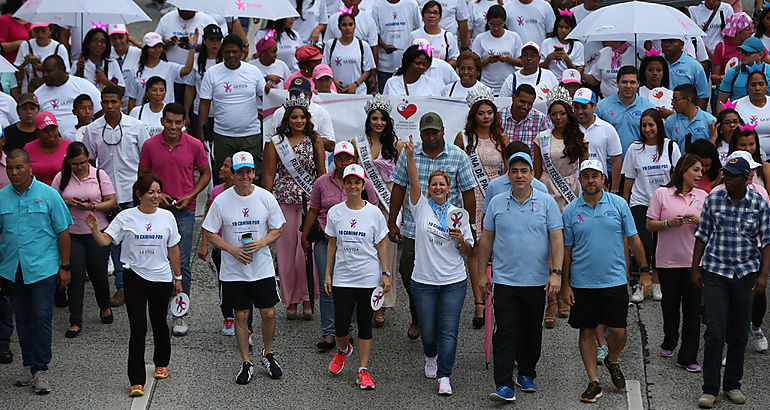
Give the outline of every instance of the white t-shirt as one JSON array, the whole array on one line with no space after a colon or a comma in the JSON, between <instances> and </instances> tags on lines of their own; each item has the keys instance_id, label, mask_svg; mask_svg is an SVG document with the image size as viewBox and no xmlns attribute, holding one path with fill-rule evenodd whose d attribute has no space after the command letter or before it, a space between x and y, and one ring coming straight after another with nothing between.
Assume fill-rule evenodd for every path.
<instances>
[{"instance_id":1,"label":"white t-shirt","mask_svg":"<svg viewBox=\"0 0 770 410\"><path fill-rule=\"evenodd\" d=\"M202 44L203 31L206 25L218 23L211 16L203 12L196 12L194 16L189 20L185 20L180 17L178 10L173 10L160 18L155 32L161 35L164 40L168 40L175 36L179 38L187 37L191 38L194 34L196 27L199 31L198 44ZM173 62L179 64L184 65L186 61L189 51L178 46L174 45L166 48L165 52L169 62Z\"/></svg>"},{"instance_id":2,"label":"white t-shirt","mask_svg":"<svg viewBox=\"0 0 770 410\"><path fill-rule=\"evenodd\" d=\"M135 99L138 105L143 101L145 93L146 81L153 76L158 76L164 79L166 83L166 95L164 99L164 104L175 102L174 99L174 82L185 83L180 74L183 66L176 63L163 61L161 60L158 65L152 68L145 66L141 73L138 72L138 67L131 70L126 80L126 92L129 97Z\"/></svg>"},{"instance_id":3,"label":"white t-shirt","mask_svg":"<svg viewBox=\"0 0 770 410\"><path fill-rule=\"evenodd\" d=\"M377 1L372 8L372 16L377 26L380 37L385 44L393 45L397 50L388 55L382 47L378 47L378 71L389 73L395 72L401 64L401 60L404 50L410 46L410 33L422 25L420 11L415 0L401 0L393 5L387 1Z\"/></svg>"},{"instance_id":4,"label":"white t-shirt","mask_svg":"<svg viewBox=\"0 0 770 410\"><path fill-rule=\"evenodd\" d=\"M350 44L344 45L337 39L330 40L325 43L323 55L323 63L328 65L332 70L334 78L346 85L354 82L365 72L376 68L370 45L365 41L355 38ZM356 89L356 94L366 94L367 88L366 81L362 81ZM332 45L334 45L334 51L330 50Z\"/></svg>"},{"instance_id":5,"label":"white t-shirt","mask_svg":"<svg viewBox=\"0 0 770 410\"><path fill-rule=\"evenodd\" d=\"M443 91L443 95L449 97L457 97L466 98L468 93L477 89L480 85L484 85L480 81L476 81L474 85L468 88L464 87L459 80L446 85Z\"/></svg>"},{"instance_id":6,"label":"white t-shirt","mask_svg":"<svg viewBox=\"0 0 770 410\"><path fill-rule=\"evenodd\" d=\"M600 52L596 61L585 73L591 75L600 82L600 89L603 97L605 98L614 94L618 91L617 86L617 73L621 67L628 65L637 66L636 58L633 47L628 47L621 56L618 64L612 68L612 59L614 52L610 47L604 47Z\"/></svg>"},{"instance_id":7,"label":"white t-shirt","mask_svg":"<svg viewBox=\"0 0 770 410\"><path fill-rule=\"evenodd\" d=\"M52 112L56 118L59 129L63 137L69 139L73 138L77 120L76 116L72 113L74 101L80 94L88 94L93 103L95 113L101 110L101 97L100 93L92 83L82 78L70 75L67 81L60 86L52 87L44 84L37 89L34 93L37 97L40 104L40 112Z\"/></svg>"},{"instance_id":8,"label":"white t-shirt","mask_svg":"<svg viewBox=\"0 0 770 410\"><path fill-rule=\"evenodd\" d=\"M89 81L99 90L101 90L107 86L112 84L125 87L126 84L120 67L116 61L110 59L102 62L107 64L107 77L111 80L111 84L102 84L96 80L96 65L89 59L85 61L83 73L83 78ZM77 70L77 64L71 66L71 72L70 74L74 76Z\"/></svg>"},{"instance_id":9,"label":"white t-shirt","mask_svg":"<svg viewBox=\"0 0 770 410\"><path fill-rule=\"evenodd\" d=\"M721 141L720 145L717 147L717 151L719 155L720 161L722 167L726 164L729 150L729 144L725 141Z\"/></svg>"},{"instance_id":10,"label":"white t-shirt","mask_svg":"<svg viewBox=\"0 0 770 410\"><path fill-rule=\"evenodd\" d=\"M431 59L431 65L428 70L424 74L424 76L431 78L442 85L442 87L460 80L459 76L454 68L450 64L443 60L437 59Z\"/></svg>"},{"instance_id":11,"label":"white t-shirt","mask_svg":"<svg viewBox=\"0 0 770 410\"><path fill-rule=\"evenodd\" d=\"M562 44L555 36L544 39L541 45L541 63L544 62L547 55L555 50L555 46L559 46L563 48L572 62L577 68L585 65L583 44L577 40L573 41L571 49L569 44ZM557 78L561 78L562 72L568 68L565 62L558 60L552 60L549 65L549 68Z\"/></svg>"},{"instance_id":12,"label":"white t-shirt","mask_svg":"<svg viewBox=\"0 0 770 410\"><path fill-rule=\"evenodd\" d=\"M466 0L437 0L441 5L442 12L439 27L453 34L458 35L458 21L468 20L469 16L469 8ZM428 0L418 0L418 4L420 11Z\"/></svg>"},{"instance_id":13,"label":"white t-shirt","mask_svg":"<svg viewBox=\"0 0 770 410\"><path fill-rule=\"evenodd\" d=\"M298 71L297 61L295 55L296 49L302 45L299 34L296 31L292 30L291 31L294 36L293 40L286 31L280 35L280 40L277 33L274 38L277 42L277 59L283 61L289 68L292 73ZM256 55L256 42L264 37L269 32L266 30L262 30L257 33L253 46L251 46L252 55Z\"/></svg>"},{"instance_id":14,"label":"white t-shirt","mask_svg":"<svg viewBox=\"0 0 770 410\"><path fill-rule=\"evenodd\" d=\"M555 22L555 14L549 3L542 0L533 0L528 4L524 4L517 0L509 0L502 6L506 9L507 18L506 23L507 29L518 33L523 43L533 41L538 44L542 43L548 33L552 32Z\"/></svg>"},{"instance_id":15,"label":"white t-shirt","mask_svg":"<svg viewBox=\"0 0 770 410\"><path fill-rule=\"evenodd\" d=\"M345 201L331 207L328 212L325 233L330 237L337 238L337 243L332 286L337 287L366 288L373 288L381 284L382 276L382 269L376 247L387 235L388 231L384 217L379 208L367 202L363 208L356 210L349 209Z\"/></svg>"},{"instance_id":16,"label":"white t-shirt","mask_svg":"<svg viewBox=\"0 0 770 410\"><path fill-rule=\"evenodd\" d=\"M253 241L261 240L267 236L269 230L278 229L285 223L285 219L278 203L272 194L260 187L253 186L253 192L247 196L242 196L236 193L234 188L229 188L216 197L212 203L202 225L203 229L215 233L219 232L226 243L238 247L242 246L241 238L244 233L251 233ZM222 252L221 268L219 273L221 281L255 281L275 276L273 261L269 246L264 246L252 255L252 263L245 265L238 261L229 252Z\"/></svg>"},{"instance_id":17,"label":"white t-shirt","mask_svg":"<svg viewBox=\"0 0 770 410\"><path fill-rule=\"evenodd\" d=\"M644 145L639 141L634 142L629 146L623 161L622 173L625 177L634 179L629 202L631 207L639 205L648 206L655 190L668 183L671 178L671 172L681 156L678 145L665 137L662 153L658 158L657 145ZM668 144L673 144L671 158L668 157ZM645 150L640 150L643 145Z\"/></svg>"},{"instance_id":18,"label":"white t-shirt","mask_svg":"<svg viewBox=\"0 0 770 410\"><path fill-rule=\"evenodd\" d=\"M444 84L440 83L426 75L422 75L415 83L409 84L405 87L405 83L402 75L395 76L395 75L387 80L383 91L383 95L412 96L437 96L443 92ZM407 95L406 88L408 88L408 93Z\"/></svg>"},{"instance_id":19,"label":"white t-shirt","mask_svg":"<svg viewBox=\"0 0 770 410\"><path fill-rule=\"evenodd\" d=\"M522 41L518 34L509 30L505 30L504 34L499 38L494 37L489 31L479 34L473 41L471 48L483 60L492 55L508 55L516 58L520 57L520 50L522 45ZM498 94L505 78L516 71L515 67L507 63L501 62L495 62L482 67L481 82L492 89Z\"/></svg>"},{"instance_id":20,"label":"white t-shirt","mask_svg":"<svg viewBox=\"0 0 770 410\"><path fill-rule=\"evenodd\" d=\"M235 70L228 69L224 63L220 63L207 70L200 88L200 99L211 99L211 106L214 112L215 121L214 132L218 134L230 137L244 137L259 134L261 129L261 125L257 115L257 97L264 94L265 81L262 72L254 65L243 63Z\"/></svg>"},{"instance_id":21,"label":"white t-shirt","mask_svg":"<svg viewBox=\"0 0 770 410\"><path fill-rule=\"evenodd\" d=\"M427 40L433 48L432 55L433 59L440 59L446 61L456 59L459 55L457 36L446 30L440 28L440 33L432 35L427 33L422 27L410 33L410 44L414 42L415 39L420 38Z\"/></svg>"},{"instance_id":22,"label":"white t-shirt","mask_svg":"<svg viewBox=\"0 0 770 410\"><path fill-rule=\"evenodd\" d=\"M587 130L581 125L579 125L580 129L584 134L589 144L588 151L589 159L598 159L603 165L609 157L622 155L622 145L620 141L618 133L612 125L595 115L594 116L594 121ZM602 171L607 175L606 169Z\"/></svg>"},{"instance_id":23,"label":"white t-shirt","mask_svg":"<svg viewBox=\"0 0 770 410\"><path fill-rule=\"evenodd\" d=\"M195 86L196 94L193 100L193 113L198 115L200 102L200 88L205 72L210 68L216 64L216 59L207 59L205 65L205 70L203 74L201 74L198 68L198 62L196 56L192 71L187 75L182 78L188 86ZM209 110L209 118L213 118L213 110Z\"/></svg>"},{"instance_id":24,"label":"white t-shirt","mask_svg":"<svg viewBox=\"0 0 770 410\"><path fill-rule=\"evenodd\" d=\"M127 80L132 69L138 69L139 60L141 55L141 49L133 46L129 46L127 51L123 58L121 69L124 81L127 85ZM128 111L128 96L126 91L123 97L123 102L122 111L127 114ZM118 62L118 56L113 47L112 49L110 58Z\"/></svg>"},{"instance_id":25,"label":"white t-shirt","mask_svg":"<svg viewBox=\"0 0 770 410\"><path fill-rule=\"evenodd\" d=\"M29 41L25 41L20 44L15 61L12 63L17 67L21 66L26 56L30 53L38 57L42 64L45 58L52 55L56 52L64 61L65 68L68 72L70 68L68 52L65 46L52 39L47 46L43 47L38 45L36 39L30 39ZM27 92L29 81L34 76L32 66L28 64L23 69L25 73L22 83L22 92ZM42 78L42 71L37 71L36 76ZM30 52L30 45L33 50Z\"/></svg>"},{"instance_id":26,"label":"white t-shirt","mask_svg":"<svg viewBox=\"0 0 770 410\"><path fill-rule=\"evenodd\" d=\"M320 105L312 101L308 108L315 131L322 137L328 140L336 142L332 121L330 115L327 110ZM266 122L263 132L263 147L269 142L271 137L276 135L276 131L281 122L285 112L285 108L281 106L277 108L271 117L271 120Z\"/></svg>"},{"instance_id":27,"label":"white t-shirt","mask_svg":"<svg viewBox=\"0 0 770 410\"><path fill-rule=\"evenodd\" d=\"M269 66L263 65L258 58L250 61L249 63L259 68L265 77L269 75L276 75L282 78L281 82L266 81L266 84L272 84L275 89L284 89L285 80L291 76L291 73L288 67L284 61L276 59L274 63ZM262 110L262 100L258 98L258 110ZM196 96L196 100L199 105L199 96ZM197 107L196 109L196 115L197 113Z\"/></svg>"},{"instance_id":28,"label":"white t-shirt","mask_svg":"<svg viewBox=\"0 0 770 410\"><path fill-rule=\"evenodd\" d=\"M181 239L174 216L170 211L159 208L152 214L143 213L136 206L118 214L104 232L111 236L115 244L122 244L121 248L120 259L125 269L130 269L144 279L153 282L172 282L172 271L168 257L168 248L177 244Z\"/></svg>"},{"instance_id":29,"label":"white t-shirt","mask_svg":"<svg viewBox=\"0 0 770 410\"><path fill-rule=\"evenodd\" d=\"M85 126L81 126L81 127L76 129L72 141L78 142L82 142L82 141L84 137L87 126L86 124Z\"/></svg>"},{"instance_id":30,"label":"white t-shirt","mask_svg":"<svg viewBox=\"0 0 770 410\"><path fill-rule=\"evenodd\" d=\"M157 135L162 132L164 128L161 122L163 109L156 113L151 111L149 103L135 106L130 112L129 116L139 119L144 125L150 137Z\"/></svg>"},{"instance_id":31,"label":"white t-shirt","mask_svg":"<svg viewBox=\"0 0 770 410\"><path fill-rule=\"evenodd\" d=\"M538 67L538 69L535 73L527 75L522 74L520 70L515 73L508 76L505 80L500 90L500 96L505 97L511 97L515 91L513 88L514 80L515 75L515 83L517 88L523 84L528 84L541 91L543 96L548 94L548 92L559 84L559 79L549 70ZM546 112L547 110L540 110L538 111Z\"/></svg>"},{"instance_id":32,"label":"white t-shirt","mask_svg":"<svg viewBox=\"0 0 770 410\"><path fill-rule=\"evenodd\" d=\"M10 125L17 123L19 119L17 111L17 104L15 100L10 95L0 92L0 129L2 129ZM3 130L0 130L1 134Z\"/></svg>"},{"instance_id":33,"label":"white t-shirt","mask_svg":"<svg viewBox=\"0 0 770 410\"><path fill-rule=\"evenodd\" d=\"M579 4L579 5L572 8L571 10L574 14L575 19L578 24L586 17L596 10L591 11L587 10L586 11L584 4Z\"/></svg>"},{"instance_id":34,"label":"white t-shirt","mask_svg":"<svg viewBox=\"0 0 770 410\"><path fill-rule=\"evenodd\" d=\"M296 18L291 28L299 34L301 43L306 44L311 44L309 38L314 29L319 25L328 23L328 17L326 4L328 0L304 0L302 6L301 18ZM296 10L297 7L297 0L288 0ZM323 32L319 36L319 43L323 43Z\"/></svg>"},{"instance_id":35,"label":"white t-shirt","mask_svg":"<svg viewBox=\"0 0 770 410\"><path fill-rule=\"evenodd\" d=\"M480 34L486 31L486 27L487 21L486 16L490 7L494 5L498 5L498 0L482 0L478 2L476 0L472 0L468 3L469 9L468 29L472 31L471 38L472 42Z\"/></svg>"},{"instance_id":36,"label":"white t-shirt","mask_svg":"<svg viewBox=\"0 0 770 410\"><path fill-rule=\"evenodd\" d=\"M370 46L378 44L378 33L377 26L370 12L362 10L359 5L359 14L354 17L356 26L353 36L367 42ZM334 14L330 15L326 31L326 43L329 43L333 39L342 37L340 32L338 23L340 15L336 8Z\"/></svg>"},{"instance_id":37,"label":"white t-shirt","mask_svg":"<svg viewBox=\"0 0 770 410\"><path fill-rule=\"evenodd\" d=\"M730 16L734 15L734 11L729 4L722 2L718 3L717 10L708 27L704 29L704 24L708 21L714 11L707 8L703 1L701 4L688 7L690 17L699 27L705 31L706 35L706 46L712 53L717 44L723 40L722 32L723 26Z\"/></svg>"},{"instance_id":38,"label":"white t-shirt","mask_svg":"<svg viewBox=\"0 0 770 410\"><path fill-rule=\"evenodd\" d=\"M752 104L748 95L737 100L736 110L747 125L756 125L755 131L759 137L760 147L766 154L770 152L770 100L768 98L763 108L757 107Z\"/></svg>"},{"instance_id":39,"label":"white t-shirt","mask_svg":"<svg viewBox=\"0 0 770 410\"><path fill-rule=\"evenodd\" d=\"M453 284L466 279L466 271L463 258L457 246L458 242L450 236L448 230L443 230L432 209L427 198L421 194L415 206L409 198L408 202L415 222L415 252L414 269L411 278L418 283L437 286ZM471 232L470 225L466 224L462 231L464 239L474 245L473 236ZM458 209L450 204L448 213Z\"/></svg>"}]
</instances>

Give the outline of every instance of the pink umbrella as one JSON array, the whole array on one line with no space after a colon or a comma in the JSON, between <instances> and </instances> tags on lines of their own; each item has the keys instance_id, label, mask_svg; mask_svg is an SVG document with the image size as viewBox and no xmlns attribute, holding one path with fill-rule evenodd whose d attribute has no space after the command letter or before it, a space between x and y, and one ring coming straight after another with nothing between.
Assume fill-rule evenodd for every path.
<instances>
[{"instance_id":1,"label":"pink umbrella","mask_svg":"<svg viewBox=\"0 0 770 410\"><path fill-rule=\"evenodd\" d=\"M493 291L486 294L485 307L485 335L484 340L485 358L486 368L488 369L490 361L491 350L492 328L492 295ZM492 274L491 266L487 266L487 275L491 283Z\"/></svg>"}]
</instances>

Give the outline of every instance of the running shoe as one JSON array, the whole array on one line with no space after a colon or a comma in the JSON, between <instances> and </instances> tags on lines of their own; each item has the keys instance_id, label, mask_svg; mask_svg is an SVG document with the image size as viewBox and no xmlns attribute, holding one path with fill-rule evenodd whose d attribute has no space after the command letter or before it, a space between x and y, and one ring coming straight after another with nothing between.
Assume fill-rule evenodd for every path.
<instances>
[{"instance_id":1,"label":"running shoe","mask_svg":"<svg viewBox=\"0 0 770 410\"><path fill-rule=\"evenodd\" d=\"M35 393L39 395L44 395L50 393L51 389L49 383L45 379L45 371L38 371L35 380L33 387Z\"/></svg>"},{"instance_id":2,"label":"running shoe","mask_svg":"<svg viewBox=\"0 0 770 410\"><path fill-rule=\"evenodd\" d=\"M236 383L239 384L244 385L249 383L252 377L253 373L253 364L249 362L243 362L240 370L236 378Z\"/></svg>"},{"instance_id":3,"label":"running shoe","mask_svg":"<svg viewBox=\"0 0 770 410\"><path fill-rule=\"evenodd\" d=\"M702 367L696 363L685 365L677 362L677 366L681 367L688 371L689 372L693 373L697 373L702 371Z\"/></svg>"},{"instance_id":4,"label":"running shoe","mask_svg":"<svg viewBox=\"0 0 770 410\"><path fill-rule=\"evenodd\" d=\"M603 363L610 373L612 386L617 390L626 390L626 383L625 378L617 361L611 362L606 356Z\"/></svg>"},{"instance_id":5,"label":"running shoe","mask_svg":"<svg viewBox=\"0 0 770 410\"><path fill-rule=\"evenodd\" d=\"M607 346L600 346L598 347L597 348L597 364L602 364L604 360L604 358L608 355L609 351Z\"/></svg>"},{"instance_id":6,"label":"running shoe","mask_svg":"<svg viewBox=\"0 0 770 410\"><path fill-rule=\"evenodd\" d=\"M594 403L598 398L602 397L602 389L600 385L599 381L591 381L588 385L586 390L581 395L580 401L588 403Z\"/></svg>"},{"instance_id":7,"label":"running shoe","mask_svg":"<svg viewBox=\"0 0 770 410\"><path fill-rule=\"evenodd\" d=\"M166 367L156 367L155 370L154 375L154 379L164 379L168 377L168 368Z\"/></svg>"},{"instance_id":8,"label":"running shoe","mask_svg":"<svg viewBox=\"0 0 770 410\"><path fill-rule=\"evenodd\" d=\"M441 395L452 395L452 390L450 382L449 377L440 377L442 378L438 378L438 394Z\"/></svg>"},{"instance_id":9,"label":"running shoe","mask_svg":"<svg viewBox=\"0 0 770 410\"><path fill-rule=\"evenodd\" d=\"M724 393L732 403L737 404L745 404L746 402L746 398L744 394L742 393L740 389L732 389L724 392Z\"/></svg>"},{"instance_id":10,"label":"running shoe","mask_svg":"<svg viewBox=\"0 0 770 410\"><path fill-rule=\"evenodd\" d=\"M172 334L175 336L185 336L188 332L188 327L185 320L185 317L178 317L174 319L174 324L172 330Z\"/></svg>"},{"instance_id":11,"label":"running shoe","mask_svg":"<svg viewBox=\"0 0 770 410\"><path fill-rule=\"evenodd\" d=\"M523 392L536 392L536 386L532 378L525 376L521 375L517 375L515 384L520 387Z\"/></svg>"},{"instance_id":12,"label":"running shoe","mask_svg":"<svg viewBox=\"0 0 770 410\"><path fill-rule=\"evenodd\" d=\"M668 358L673 356L674 355L674 351L661 348L659 352L660 356L663 357Z\"/></svg>"},{"instance_id":13,"label":"running shoe","mask_svg":"<svg viewBox=\"0 0 770 410\"><path fill-rule=\"evenodd\" d=\"M652 291L652 296L654 301L661 301L663 296L660 284L656 283L653 283L652 286L651 293Z\"/></svg>"},{"instance_id":14,"label":"running shoe","mask_svg":"<svg viewBox=\"0 0 770 410\"><path fill-rule=\"evenodd\" d=\"M425 357L425 368L424 366L425 377L430 378L436 378L437 374L437 355L433 357Z\"/></svg>"},{"instance_id":15,"label":"running shoe","mask_svg":"<svg viewBox=\"0 0 770 410\"><path fill-rule=\"evenodd\" d=\"M268 371L269 376L273 379L280 379L282 376L282 369L279 363L272 352L265 354L265 349L262 349L262 363Z\"/></svg>"},{"instance_id":16,"label":"running shoe","mask_svg":"<svg viewBox=\"0 0 770 410\"><path fill-rule=\"evenodd\" d=\"M700 398L699 397L698 404L699 408L712 408L716 399L716 396L707 393L703 393Z\"/></svg>"},{"instance_id":17,"label":"running shoe","mask_svg":"<svg viewBox=\"0 0 770 410\"><path fill-rule=\"evenodd\" d=\"M754 347L757 352L763 352L768 350L768 341L760 327L757 331L751 331L753 340Z\"/></svg>"},{"instance_id":18,"label":"running shoe","mask_svg":"<svg viewBox=\"0 0 770 410\"><path fill-rule=\"evenodd\" d=\"M371 375L366 368L358 370L357 380L357 384L361 390L373 390L375 387L373 379Z\"/></svg>"},{"instance_id":19,"label":"running shoe","mask_svg":"<svg viewBox=\"0 0 770 410\"><path fill-rule=\"evenodd\" d=\"M640 285L635 285L634 287L634 291L631 297L630 298L630 302L635 303L640 303L644 300L644 296L643 289Z\"/></svg>"},{"instance_id":20,"label":"running shoe","mask_svg":"<svg viewBox=\"0 0 770 410\"><path fill-rule=\"evenodd\" d=\"M24 375L15 379L14 384L16 386L26 386L31 384L36 381L36 380L38 376L38 372L31 373L26 369L29 369L25 367L25 371Z\"/></svg>"},{"instance_id":21,"label":"running shoe","mask_svg":"<svg viewBox=\"0 0 770 410\"><path fill-rule=\"evenodd\" d=\"M144 394L144 387L141 385L134 385L130 387L129 391L129 395L130 397L134 397L143 396Z\"/></svg>"},{"instance_id":22,"label":"running shoe","mask_svg":"<svg viewBox=\"0 0 770 410\"><path fill-rule=\"evenodd\" d=\"M500 386L492 393L488 396L490 400L495 401L500 401L511 402L516 400L515 391L511 388L507 386Z\"/></svg>"},{"instance_id":23,"label":"running shoe","mask_svg":"<svg viewBox=\"0 0 770 410\"><path fill-rule=\"evenodd\" d=\"M347 357L352 354L352 345L349 342L346 353L338 349L333 358L329 366L329 371L333 374L339 374L344 368Z\"/></svg>"},{"instance_id":24,"label":"running shoe","mask_svg":"<svg viewBox=\"0 0 770 410\"><path fill-rule=\"evenodd\" d=\"M224 319L224 325L222 329L222 334L226 336L234 336L235 334L234 323L234 319L232 318L226 318L228 319Z\"/></svg>"}]
</instances>

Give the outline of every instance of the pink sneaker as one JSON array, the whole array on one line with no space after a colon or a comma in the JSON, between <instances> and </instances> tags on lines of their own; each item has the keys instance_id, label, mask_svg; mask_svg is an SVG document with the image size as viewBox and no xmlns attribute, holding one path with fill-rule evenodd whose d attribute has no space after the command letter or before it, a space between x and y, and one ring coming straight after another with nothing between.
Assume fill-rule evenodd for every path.
<instances>
[{"instance_id":1,"label":"pink sneaker","mask_svg":"<svg viewBox=\"0 0 770 410\"><path fill-rule=\"evenodd\" d=\"M334 356L329 366L329 371L333 374L339 374L343 369L345 365L346 358L352 354L352 345L349 343L347 347L347 352L343 352L339 350L332 356Z\"/></svg>"}]
</instances>

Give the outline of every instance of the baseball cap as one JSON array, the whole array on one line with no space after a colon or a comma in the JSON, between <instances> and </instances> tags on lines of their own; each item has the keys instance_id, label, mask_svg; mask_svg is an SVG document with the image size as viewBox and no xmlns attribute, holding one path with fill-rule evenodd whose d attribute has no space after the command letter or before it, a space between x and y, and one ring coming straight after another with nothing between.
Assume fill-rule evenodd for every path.
<instances>
[{"instance_id":1,"label":"baseball cap","mask_svg":"<svg viewBox=\"0 0 770 410\"><path fill-rule=\"evenodd\" d=\"M539 55L540 51L540 48L538 44L533 41L530 41L526 43L521 47L520 52L523 52L527 48L534 48L538 53Z\"/></svg>"},{"instance_id":2,"label":"baseball cap","mask_svg":"<svg viewBox=\"0 0 770 410\"><path fill-rule=\"evenodd\" d=\"M301 91L299 92L305 93L310 92L312 89L311 83L308 79L301 76L298 76L292 80L288 90L290 92L296 90Z\"/></svg>"},{"instance_id":3,"label":"baseball cap","mask_svg":"<svg viewBox=\"0 0 770 410\"><path fill-rule=\"evenodd\" d=\"M727 157L727 162L735 158L743 158L749 165L750 169L754 169L763 166L754 160L749 152L742 150L736 150Z\"/></svg>"},{"instance_id":4,"label":"baseball cap","mask_svg":"<svg viewBox=\"0 0 770 410\"><path fill-rule=\"evenodd\" d=\"M429 129L440 130L444 128L443 122L441 118L437 113L433 112L428 112L421 117L419 124L419 128L421 132Z\"/></svg>"},{"instance_id":5,"label":"baseball cap","mask_svg":"<svg viewBox=\"0 0 770 410\"><path fill-rule=\"evenodd\" d=\"M596 170L602 173L604 172L604 168L602 164L599 160L592 159L590 160L586 160L581 162L579 169L579 174L581 173L585 170L591 169Z\"/></svg>"},{"instance_id":6,"label":"baseball cap","mask_svg":"<svg viewBox=\"0 0 770 410\"><path fill-rule=\"evenodd\" d=\"M49 25L49 23L32 23L30 26L30 30L32 30L39 27L48 27Z\"/></svg>"},{"instance_id":7,"label":"baseball cap","mask_svg":"<svg viewBox=\"0 0 770 410\"><path fill-rule=\"evenodd\" d=\"M35 119L35 128L38 130L42 130L49 126L58 126L58 124L55 117L53 113L47 112L39 112Z\"/></svg>"},{"instance_id":8,"label":"baseball cap","mask_svg":"<svg viewBox=\"0 0 770 410\"><path fill-rule=\"evenodd\" d=\"M314 69L312 75L313 75L313 79L318 79L322 77L327 76L334 78L333 72L329 66L325 64L318 64Z\"/></svg>"},{"instance_id":9,"label":"baseball cap","mask_svg":"<svg viewBox=\"0 0 770 410\"><path fill-rule=\"evenodd\" d=\"M127 28L125 24L110 24L108 28L108 33L109 35L116 34L128 34L128 32Z\"/></svg>"},{"instance_id":10,"label":"baseball cap","mask_svg":"<svg viewBox=\"0 0 770 410\"><path fill-rule=\"evenodd\" d=\"M561 83L565 84L574 83L581 84L581 76L579 71L575 69L567 69L563 71L561 79Z\"/></svg>"},{"instance_id":11,"label":"baseball cap","mask_svg":"<svg viewBox=\"0 0 770 410\"><path fill-rule=\"evenodd\" d=\"M203 38L210 39L223 39L223 34L221 28L217 25L212 23L204 27L203 32Z\"/></svg>"},{"instance_id":12,"label":"baseball cap","mask_svg":"<svg viewBox=\"0 0 770 410\"><path fill-rule=\"evenodd\" d=\"M158 44L162 44L163 43L162 36L159 34L155 32L149 32L143 36L143 45L146 46L152 47Z\"/></svg>"},{"instance_id":13,"label":"baseball cap","mask_svg":"<svg viewBox=\"0 0 770 410\"><path fill-rule=\"evenodd\" d=\"M341 141L336 143L334 151L335 156L340 153L347 153L351 155L351 156L355 156L355 151L352 145L349 141Z\"/></svg>"},{"instance_id":14,"label":"baseball cap","mask_svg":"<svg viewBox=\"0 0 770 410\"><path fill-rule=\"evenodd\" d=\"M22 105L27 103L31 103L39 107L40 107L39 101L38 100L36 96L32 93L25 93L20 95L18 103L18 106L22 106Z\"/></svg>"},{"instance_id":15,"label":"baseball cap","mask_svg":"<svg viewBox=\"0 0 770 410\"><path fill-rule=\"evenodd\" d=\"M317 60L321 60L323 57L318 47L311 45L303 45L295 50L295 57L298 62L310 61Z\"/></svg>"},{"instance_id":16,"label":"baseball cap","mask_svg":"<svg viewBox=\"0 0 770 410\"><path fill-rule=\"evenodd\" d=\"M253 156L249 152L243 151L235 153L232 157L232 165L231 165L234 170L237 170L244 167L254 168L254 163Z\"/></svg>"},{"instance_id":17,"label":"baseball cap","mask_svg":"<svg viewBox=\"0 0 770 410\"><path fill-rule=\"evenodd\" d=\"M353 175L358 177L363 180L365 180L365 177L364 172L362 166L361 166L357 164L352 164L347 166L344 170L343 176L343 180L350 175Z\"/></svg>"},{"instance_id":18,"label":"baseball cap","mask_svg":"<svg viewBox=\"0 0 770 410\"><path fill-rule=\"evenodd\" d=\"M528 163L532 169L533 167L533 162L531 158L527 153L523 152L516 152L509 158L508 163L509 168L511 164L514 160L521 159Z\"/></svg>"},{"instance_id":19,"label":"baseball cap","mask_svg":"<svg viewBox=\"0 0 770 410\"><path fill-rule=\"evenodd\" d=\"M576 91L573 99L573 103L575 102L583 104L593 103L596 102L596 97L590 89L586 88L581 88Z\"/></svg>"},{"instance_id":20,"label":"baseball cap","mask_svg":"<svg viewBox=\"0 0 770 410\"><path fill-rule=\"evenodd\" d=\"M759 38L754 37L750 37L744 41L738 48L744 51L749 53L760 52L764 52L765 48L762 42Z\"/></svg>"},{"instance_id":21,"label":"baseball cap","mask_svg":"<svg viewBox=\"0 0 770 410\"><path fill-rule=\"evenodd\" d=\"M727 161L727 164L723 168L723 172L731 176L749 175L751 169L749 163L745 159L741 157L737 157Z\"/></svg>"}]
</instances>

